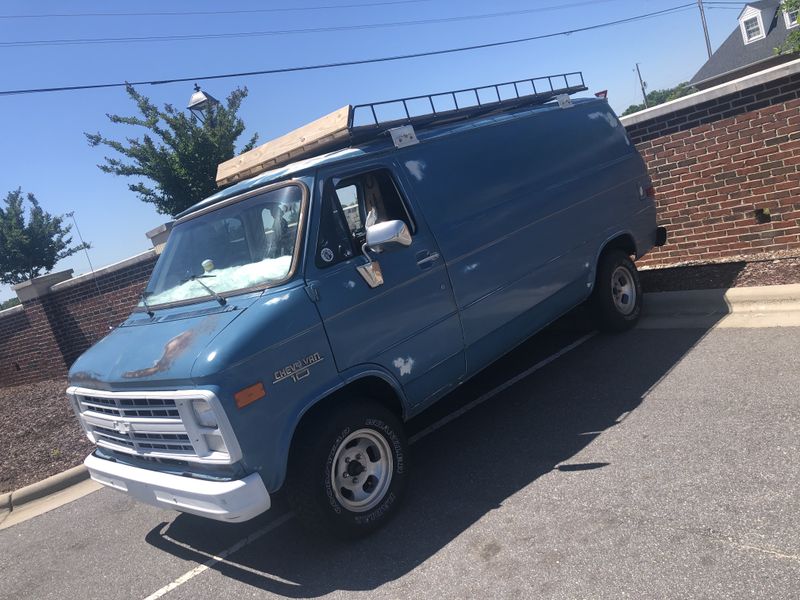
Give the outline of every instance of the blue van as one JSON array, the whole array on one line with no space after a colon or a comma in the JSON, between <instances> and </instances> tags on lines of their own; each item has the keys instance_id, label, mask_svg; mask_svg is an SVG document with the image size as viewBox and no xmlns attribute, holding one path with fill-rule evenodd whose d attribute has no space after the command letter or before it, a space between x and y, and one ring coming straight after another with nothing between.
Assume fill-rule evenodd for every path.
<instances>
[{"instance_id":1,"label":"blue van","mask_svg":"<svg viewBox=\"0 0 800 600\"><path fill-rule=\"evenodd\" d=\"M242 522L270 509L271 497L282 488L302 521L313 529L351 536L370 532L395 512L410 470L403 424L563 314L587 301L602 330L620 331L633 327L641 312L642 292L633 260L666 240L665 229L657 228L653 189L644 163L606 100L570 98L567 94L587 89L564 78L565 86L523 93L502 100L499 86L496 100L468 105L453 91L451 109L438 110L433 96L427 114L410 114L411 99L399 100L406 114L387 122L378 116L382 105L365 105L373 123L359 126L348 120L346 137L329 136L323 151L295 154L256 176L244 179L179 215L138 307L127 320L80 357L70 369L68 396L95 450L85 462L94 480L152 504L223 521Z\"/></svg>"}]
</instances>

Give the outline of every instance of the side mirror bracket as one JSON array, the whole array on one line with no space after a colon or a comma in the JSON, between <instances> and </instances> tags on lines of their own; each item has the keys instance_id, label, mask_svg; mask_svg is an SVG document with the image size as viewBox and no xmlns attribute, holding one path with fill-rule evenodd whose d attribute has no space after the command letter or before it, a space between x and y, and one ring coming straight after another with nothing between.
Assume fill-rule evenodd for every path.
<instances>
[{"instance_id":1,"label":"side mirror bracket","mask_svg":"<svg viewBox=\"0 0 800 600\"><path fill-rule=\"evenodd\" d=\"M362 252L367 261L364 265L357 266L357 270L368 285L372 288L378 287L384 283L380 264L369 256L369 251L378 253L385 249L396 247L408 247L412 241L408 226L402 221L396 220L379 223L368 223L366 229L366 242L362 247Z\"/></svg>"}]
</instances>

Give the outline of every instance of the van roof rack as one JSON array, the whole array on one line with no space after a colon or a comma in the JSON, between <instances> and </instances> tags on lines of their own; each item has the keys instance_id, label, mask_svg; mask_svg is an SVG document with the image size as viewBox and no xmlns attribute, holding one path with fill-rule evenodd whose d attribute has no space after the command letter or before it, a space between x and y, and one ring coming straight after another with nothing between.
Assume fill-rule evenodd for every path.
<instances>
[{"instance_id":1,"label":"van roof rack","mask_svg":"<svg viewBox=\"0 0 800 600\"><path fill-rule=\"evenodd\" d=\"M524 107L540 105L562 95L568 95L587 90L582 72L571 72L483 86L344 107L304 126L220 164L217 171L216 181L219 186L227 185L299 159L304 158L378 138L390 129L408 124L420 129L490 114L497 114Z\"/></svg>"},{"instance_id":2,"label":"van roof rack","mask_svg":"<svg viewBox=\"0 0 800 600\"><path fill-rule=\"evenodd\" d=\"M441 124L456 119L467 119L486 114L503 112L521 107L544 104L560 95L568 95L587 90L582 72L572 72L437 93L352 106L348 126L353 134L408 124L418 127Z\"/></svg>"}]
</instances>

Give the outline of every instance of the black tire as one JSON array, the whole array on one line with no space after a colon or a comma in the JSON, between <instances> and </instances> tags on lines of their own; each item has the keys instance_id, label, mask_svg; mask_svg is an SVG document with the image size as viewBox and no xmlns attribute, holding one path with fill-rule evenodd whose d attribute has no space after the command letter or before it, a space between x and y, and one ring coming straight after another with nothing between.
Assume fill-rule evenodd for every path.
<instances>
[{"instance_id":1,"label":"black tire","mask_svg":"<svg viewBox=\"0 0 800 600\"><path fill-rule=\"evenodd\" d=\"M359 400L327 410L317 411L309 417L310 421L299 429L290 458L287 482L287 497L302 524L312 532L346 538L354 538L368 534L384 525L396 510L405 488L408 466L408 445L401 423L389 410L374 402ZM348 484L361 477L364 485L348 487L338 486L333 472L334 460L341 467L336 469L339 477L349 477ZM383 471L389 475L388 482L369 473L377 464L382 465L384 460L392 464ZM364 506L355 506L359 499L353 496L353 492L368 494ZM357 451L366 458L357 459L346 455ZM345 471L356 475L344 475Z\"/></svg>"},{"instance_id":2,"label":"black tire","mask_svg":"<svg viewBox=\"0 0 800 600\"><path fill-rule=\"evenodd\" d=\"M634 327L641 315L643 297L640 279L635 264L623 250L612 249L604 253L599 261L594 289L589 303L595 325L599 330L609 332L620 332Z\"/></svg>"}]
</instances>

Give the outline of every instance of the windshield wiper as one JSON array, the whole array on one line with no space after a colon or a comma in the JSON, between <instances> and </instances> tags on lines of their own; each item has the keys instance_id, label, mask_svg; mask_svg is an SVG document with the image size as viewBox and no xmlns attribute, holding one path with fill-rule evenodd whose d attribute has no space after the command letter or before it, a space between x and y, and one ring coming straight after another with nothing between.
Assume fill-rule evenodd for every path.
<instances>
[{"instance_id":1,"label":"windshield wiper","mask_svg":"<svg viewBox=\"0 0 800 600\"><path fill-rule=\"evenodd\" d=\"M141 295L141 301L144 306L146 310L146 314L152 318L154 315L154 313L147 303L146 298L147 292L142 292Z\"/></svg>"},{"instance_id":2,"label":"windshield wiper","mask_svg":"<svg viewBox=\"0 0 800 600\"><path fill-rule=\"evenodd\" d=\"M227 301L210 287L200 280L203 278L214 277L216 276L212 275L204 275L196 276L194 275L190 277L190 280L198 283L207 291L208 291L221 306L225 306L227 303Z\"/></svg>"}]
</instances>

